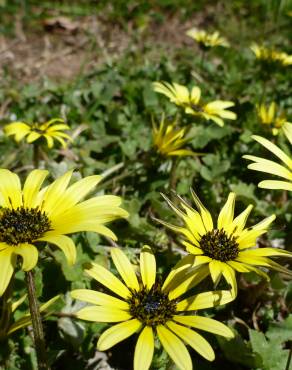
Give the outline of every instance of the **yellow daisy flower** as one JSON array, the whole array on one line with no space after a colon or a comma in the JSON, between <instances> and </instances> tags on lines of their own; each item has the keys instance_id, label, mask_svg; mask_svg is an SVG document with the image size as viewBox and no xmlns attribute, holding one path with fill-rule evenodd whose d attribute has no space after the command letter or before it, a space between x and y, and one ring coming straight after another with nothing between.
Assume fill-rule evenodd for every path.
<instances>
[{"instance_id":1,"label":"yellow daisy flower","mask_svg":"<svg viewBox=\"0 0 292 370\"><path fill-rule=\"evenodd\" d=\"M54 244L62 250L70 264L75 264L76 252L74 241L64 234L68 234L83 231L92 231L116 239L112 231L104 226L105 223L121 217L127 217L127 212L120 208L121 198L116 196L110 195L97 196L84 201L80 202L101 180L101 176L90 176L80 180L68 187L73 171L69 171L48 186L40 190L41 186L49 171L41 170L33 170L28 176L22 189L19 177L15 174L6 169L0 169L0 267L0 295L2 295L8 285L16 265L18 255L22 257L22 270L28 271L34 268L38 259L38 250L35 246L36 242L46 242Z\"/></svg>"},{"instance_id":2,"label":"yellow daisy flower","mask_svg":"<svg viewBox=\"0 0 292 370\"><path fill-rule=\"evenodd\" d=\"M187 127L182 128L178 128L175 123L171 123L167 124L164 119L164 117L162 117L159 127L156 126L155 122L153 122L153 129L152 133L154 146L159 154L163 156L182 156L195 155L195 153L190 150L185 149L181 148L191 139L187 138L186 139Z\"/></svg>"},{"instance_id":3,"label":"yellow daisy flower","mask_svg":"<svg viewBox=\"0 0 292 370\"><path fill-rule=\"evenodd\" d=\"M262 124L265 125L272 127L272 131L273 135L277 135L279 133L279 129L287 122L286 116L284 112L279 110L276 103L274 102L273 102L269 105L261 104L256 106L258 116Z\"/></svg>"},{"instance_id":4,"label":"yellow daisy flower","mask_svg":"<svg viewBox=\"0 0 292 370\"><path fill-rule=\"evenodd\" d=\"M222 37L218 31L216 31L213 33L208 33L204 30L200 30L196 28L192 28L186 32L186 35L197 41L200 47L206 49L219 46L226 47L230 47L230 46L226 38Z\"/></svg>"},{"instance_id":5,"label":"yellow daisy flower","mask_svg":"<svg viewBox=\"0 0 292 370\"><path fill-rule=\"evenodd\" d=\"M267 274L256 267L261 266L278 270L287 273L291 273L285 268L268 258L270 256L285 256L292 257L291 253L284 250L273 248L256 248L256 242L257 238L267 232L268 227L275 218L274 214L254 226L245 228L245 226L248 216L252 208L251 204L240 214L234 219L235 193L230 193L227 200L220 213L217 222L217 226L214 226L211 215L201 202L192 189L191 191L192 195L198 211L192 208L181 198L177 195L177 201L180 206L177 206L164 196L169 205L182 220L185 226L178 226L159 220L158 221L170 229L182 235L183 237L182 243L193 258L190 263L189 255L185 262L190 266L208 266L209 272L214 283L217 284L223 275L226 281L231 285L234 296L237 296L237 285L235 273L236 271L245 273L253 271L262 276L268 278Z\"/></svg>"},{"instance_id":6,"label":"yellow daisy flower","mask_svg":"<svg viewBox=\"0 0 292 370\"><path fill-rule=\"evenodd\" d=\"M164 95L168 97L170 101L181 107L185 109L185 113L193 115L202 117L207 120L211 120L220 126L224 125L223 119L228 119L235 120L237 117L235 113L226 109L234 106L234 102L228 101L217 100L207 103L203 103L201 100L201 89L195 85L190 92L187 87L176 83L160 82L153 82L154 91L155 91Z\"/></svg>"},{"instance_id":7,"label":"yellow daisy flower","mask_svg":"<svg viewBox=\"0 0 292 370\"><path fill-rule=\"evenodd\" d=\"M42 124L34 123L30 125L26 123L22 122L13 122L9 124L4 127L4 133L8 136L14 136L15 140L19 143L25 136L28 143L36 142L35 141L41 138L45 138L47 142L48 147L51 148L54 146L54 140L56 140L65 148L67 144L64 139L72 140L70 136L62 131L71 129L67 124L64 124L64 119L56 118Z\"/></svg>"},{"instance_id":8,"label":"yellow daisy flower","mask_svg":"<svg viewBox=\"0 0 292 370\"><path fill-rule=\"evenodd\" d=\"M273 62L281 64L283 66L287 66L292 65L292 55L288 55L287 53L279 51L262 46L259 45L255 43L253 43L250 47L257 59L264 62L273 63Z\"/></svg>"},{"instance_id":9,"label":"yellow daisy flower","mask_svg":"<svg viewBox=\"0 0 292 370\"><path fill-rule=\"evenodd\" d=\"M289 181L267 180L261 181L258 185L259 187L269 189L276 189L287 190L292 191L292 157L283 152L280 148L270 141L260 136L254 135L251 137L262 145L282 161L284 165L279 164L276 162L263 158L251 155L244 155L243 158L249 159L255 162L247 166L250 169L267 173L277 176L281 177ZM292 123L286 122L283 126L283 131L286 136L292 145Z\"/></svg>"},{"instance_id":10,"label":"yellow daisy flower","mask_svg":"<svg viewBox=\"0 0 292 370\"><path fill-rule=\"evenodd\" d=\"M156 277L156 260L149 246L144 246L140 255L140 270L137 277L136 270L120 248L111 248L111 256L115 266L124 283L109 271L100 265L93 263L91 268L85 270L89 275L114 293L114 295L107 294L87 289L79 289L71 292L72 297L93 304L82 309L75 314L80 319L96 322L107 322L118 323L104 332L100 337L97 344L97 348L102 351L106 350L137 332L140 332L135 349L134 360L134 370L149 370L152 361L154 349L154 341L156 334L162 345L180 370L192 370L192 360L184 343L188 344L207 360L212 361L215 357L214 351L208 342L199 334L190 328L203 330L230 338L234 337L232 331L222 323L212 319L193 314L192 312L230 302L232 297L229 291L219 291L199 293L188 298L180 299L181 296L203 279L204 275L193 272L192 276L185 274L181 275L172 271L163 284Z\"/></svg>"},{"instance_id":11,"label":"yellow daisy flower","mask_svg":"<svg viewBox=\"0 0 292 370\"><path fill-rule=\"evenodd\" d=\"M31 318L30 314L25 314L15 321L11 323L11 316L19 306L23 303L27 296L25 295L15 302L11 303L10 301L3 301L2 305L3 304L0 321L0 341L3 340L16 331L24 327L31 325ZM47 309L58 300L60 296L58 295L41 305L40 304L39 310L43 317L49 316L51 312Z\"/></svg>"}]
</instances>

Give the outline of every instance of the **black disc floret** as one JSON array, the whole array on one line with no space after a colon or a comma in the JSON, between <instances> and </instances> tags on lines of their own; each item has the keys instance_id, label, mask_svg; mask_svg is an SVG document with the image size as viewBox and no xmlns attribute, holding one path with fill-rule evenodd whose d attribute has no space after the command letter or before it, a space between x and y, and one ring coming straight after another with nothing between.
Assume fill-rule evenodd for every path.
<instances>
[{"instance_id":1,"label":"black disc floret","mask_svg":"<svg viewBox=\"0 0 292 370\"><path fill-rule=\"evenodd\" d=\"M168 295L161 290L161 285L157 282L150 290L144 287L139 291L131 291L132 295L129 299L130 311L131 315L136 318L140 321L145 325L149 326L154 327L158 325L164 324L171 319L176 312L176 301L172 300L169 300Z\"/></svg>"},{"instance_id":2,"label":"black disc floret","mask_svg":"<svg viewBox=\"0 0 292 370\"><path fill-rule=\"evenodd\" d=\"M224 262L235 259L238 255L239 251L238 244L235 237L233 235L229 236L224 229L214 229L208 232L201 237L200 243L200 247L203 251L205 255L213 259L218 260Z\"/></svg>"},{"instance_id":3,"label":"black disc floret","mask_svg":"<svg viewBox=\"0 0 292 370\"><path fill-rule=\"evenodd\" d=\"M31 208L19 207L15 209L3 208L0 211L0 242L4 242L10 245L17 245L23 243L31 243L39 238L43 236L44 233L50 230L51 222L45 212L43 212L37 208Z\"/></svg>"}]
</instances>

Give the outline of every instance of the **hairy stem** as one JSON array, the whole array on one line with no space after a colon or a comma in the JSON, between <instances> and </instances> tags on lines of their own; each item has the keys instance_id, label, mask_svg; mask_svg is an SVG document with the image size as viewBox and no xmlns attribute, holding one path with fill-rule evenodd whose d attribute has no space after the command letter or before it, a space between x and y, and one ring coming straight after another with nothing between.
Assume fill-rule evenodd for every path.
<instances>
[{"instance_id":1,"label":"hairy stem","mask_svg":"<svg viewBox=\"0 0 292 370\"><path fill-rule=\"evenodd\" d=\"M49 370L48 362L47 361L46 348L44 334L39 307L37 299L34 279L33 272L29 270L26 274L26 281L28 294L30 311L31 317L34 336L34 341L38 364L38 370Z\"/></svg>"}]
</instances>

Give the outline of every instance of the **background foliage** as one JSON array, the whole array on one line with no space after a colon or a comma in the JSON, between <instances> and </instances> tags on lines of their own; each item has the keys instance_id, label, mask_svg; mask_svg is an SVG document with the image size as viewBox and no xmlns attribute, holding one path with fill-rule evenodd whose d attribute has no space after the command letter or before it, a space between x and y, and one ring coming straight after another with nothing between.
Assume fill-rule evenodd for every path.
<instances>
[{"instance_id":1,"label":"background foliage","mask_svg":"<svg viewBox=\"0 0 292 370\"><path fill-rule=\"evenodd\" d=\"M174 237L152 220L152 216L172 220L173 216L158 193L169 193L170 163L152 154L151 119L159 120L163 111L169 118L178 116L179 122L193 124L190 132L192 149L205 155L180 160L176 170L176 187L179 194L188 198L190 185L195 189L208 208L216 216L231 189L238 194L237 213L251 202L255 206L249 221L251 225L272 213L278 215L273 228L261 242L266 245L283 245L292 252L292 200L285 192L260 190L256 187L263 175L247 169L247 163L242 157L245 153L260 155L265 150L250 138L251 134L264 135L288 151L283 135L276 137L259 123L254 106L261 101L275 101L286 110L291 122L292 108L291 85L291 67L270 70L267 76L248 47L252 41L262 42L291 54L291 1L256 0L252 1L131 0L105 1L1 1L0 6L0 52L2 56L0 63L0 121L2 125L14 120L42 121L55 117L63 117L72 128L74 143L64 150L56 149L44 153L47 160L42 163L55 177L74 167L78 176L102 173L107 176L97 191L122 195L124 206L130 213L129 221L117 221L112 227L119 237L119 243L135 263L140 246L147 243L156 251L161 274L165 274L179 258L180 249ZM42 257L42 267L36 269L38 294L42 303L58 294L63 294L45 325L49 354L53 369L131 369L135 338L131 338L105 353L98 352L95 347L96 341L105 324L94 324L76 321L69 316L81 306L70 299L68 292L72 289L88 287L96 288L95 284L82 273L82 266L93 260L110 267L108 250L113 242L89 233L76 236L78 261L74 268L68 267L62 253L54 250ZM228 368L239 369L285 370L292 338L292 283L273 272L269 284L250 274L241 279L239 298L228 306L215 310L206 311L206 315L225 321L236 330L236 338L230 341L214 336L208 338L216 350L216 360L210 364L191 351L195 367L202 370ZM151 83L160 80L173 81L190 86L200 85L206 100L219 99L236 101L237 121L228 121L222 129L211 122L201 122L194 118L180 115L176 107L153 91ZM30 329L23 329L0 343L0 368L29 370L37 368ZM25 143L18 145L1 133L0 140L0 161L2 166L23 174L31 168L31 147ZM232 48L211 50L202 58L201 52L194 42L185 35L185 31L194 26L210 30L218 30L229 39ZM159 347L152 368L156 370L175 369ZM25 293L22 271L16 274L15 300ZM28 310L24 302L16 311L15 319Z\"/></svg>"}]
</instances>

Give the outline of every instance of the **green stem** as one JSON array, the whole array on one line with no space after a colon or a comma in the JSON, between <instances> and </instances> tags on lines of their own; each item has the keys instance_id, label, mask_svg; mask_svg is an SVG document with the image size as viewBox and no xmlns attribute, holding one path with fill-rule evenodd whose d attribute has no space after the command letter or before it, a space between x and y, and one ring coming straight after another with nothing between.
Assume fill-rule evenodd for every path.
<instances>
[{"instance_id":1,"label":"green stem","mask_svg":"<svg viewBox=\"0 0 292 370\"><path fill-rule=\"evenodd\" d=\"M49 370L48 362L47 361L46 348L44 334L39 307L37 299L34 278L32 270L25 273L28 294L29 304L31 317L34 336L34 340L36 353L37 357L38 367L39 370Z\"/></svg>"}]
</instances>

